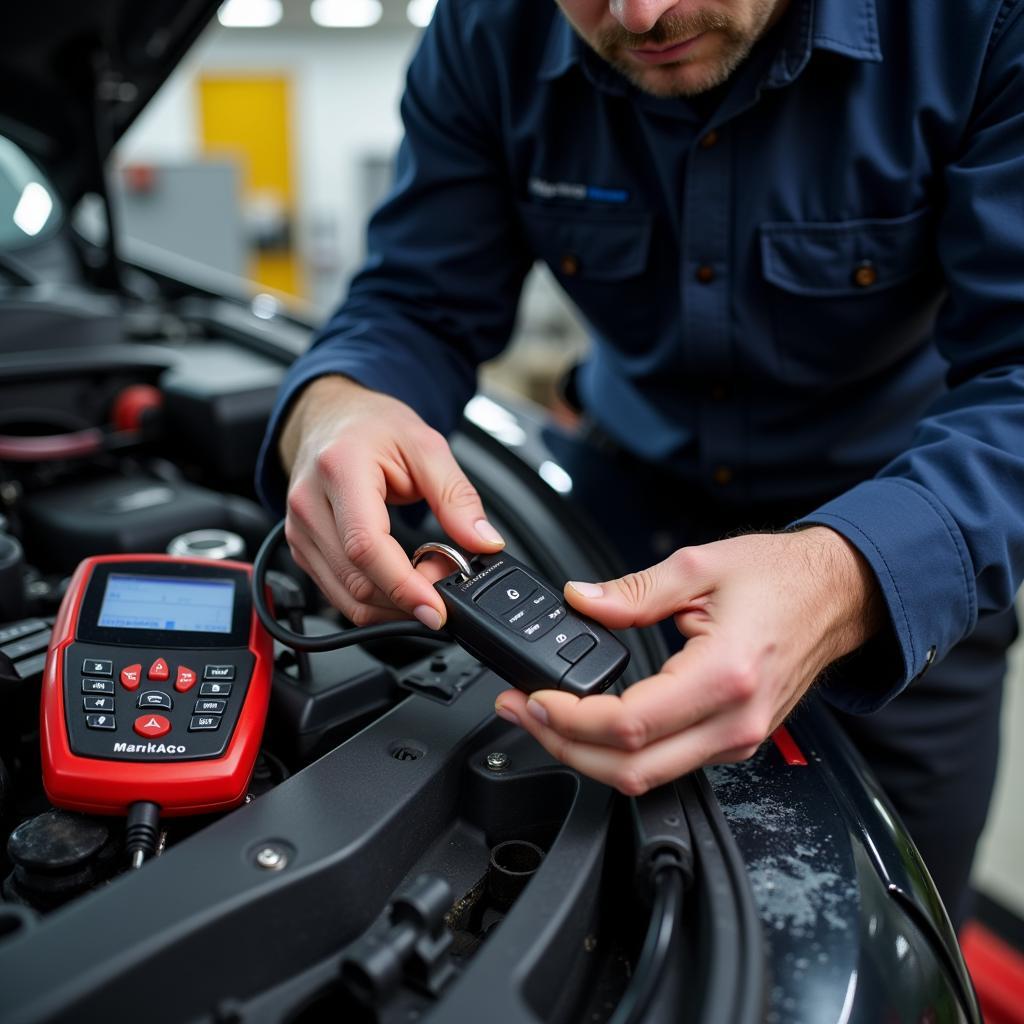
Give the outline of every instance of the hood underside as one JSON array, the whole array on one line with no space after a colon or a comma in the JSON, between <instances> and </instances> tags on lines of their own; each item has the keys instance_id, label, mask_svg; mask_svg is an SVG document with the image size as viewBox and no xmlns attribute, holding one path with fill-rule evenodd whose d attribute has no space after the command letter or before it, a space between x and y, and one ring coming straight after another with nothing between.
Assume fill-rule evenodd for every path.
<instances>
[{"instance_id":1,"label":"hood underside","mask_svg":"<svg viewBox=\"0 0 1024 1024\"><path fill-rule=\"evenodd\" d=\"M0 46L0 132L15 142L44 169L66 204L74 203L85 191L102 190L101 168L111 149L167 77L214 14L220 0L37 0L31 3L8 6Z\"/></svg>"}]
</instances>

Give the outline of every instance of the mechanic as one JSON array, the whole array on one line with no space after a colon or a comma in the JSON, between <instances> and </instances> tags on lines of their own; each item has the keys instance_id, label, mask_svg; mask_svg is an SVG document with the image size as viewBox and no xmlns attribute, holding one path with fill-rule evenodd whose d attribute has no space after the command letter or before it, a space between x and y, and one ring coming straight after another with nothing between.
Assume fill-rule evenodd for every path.
<instances>
[{"instance_id":1,"label":"mechanic","mask_svg":"<svg viewBox=\"0 0 1024 1024\"><path fill-rule=\"evenodd\" d=\"M1005 651L1017 632L1012 606L1024 559L1024 0L537 0L441 0L408 74L396 184L369 227L369 259L340 308L288 375L266 439L258 476L265 500L287 510L287 536L297 561L355 624L412 615L436 629L444 620L429 561L417 572L390 533L387 506L425 499L453 541L476 553L503 545L444 441L474 389L475 368L507 344L525 272L543 259L593 328L593 352L571 380L585 425L576 437L553 437L579 503L620 543L629 576L566 585L571 605L614 629L673 620L686 641L658 673L617 696L503 692L496 708L570 766L634 795L704 764L744 759L787 717L815 681L902 814L956 922L963 918L970 865L993 787Z\"/></svg>"}]
</instances>

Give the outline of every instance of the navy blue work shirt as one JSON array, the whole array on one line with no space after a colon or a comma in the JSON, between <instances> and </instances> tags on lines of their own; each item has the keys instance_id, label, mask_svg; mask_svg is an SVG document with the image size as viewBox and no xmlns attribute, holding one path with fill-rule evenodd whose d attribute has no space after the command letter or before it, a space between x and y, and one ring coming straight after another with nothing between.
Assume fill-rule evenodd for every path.
<instances>
[{"instance_id":1,"label":"navy blue work shirt","mask_svg":"<svg viewBox=\"0 0 1024 1024\"><path fill-rule=\"evenodd\" d=\"M786 15L723 87L695 100L654 98L638 92L578 39L552 0L441 0L410 68L402 109L405 128L393 191L370 225L368 261L344 303L287 376L258 469L261 493L280 508L285 483L274 453L282 415L301 387L320 374L339 373L407 402L437 429L451 431L475 386L475 367L501 350L510 336L523 277L535 259L546 262L593 329L594 351L577 376L579 396L590 417L624 448L737 507L831 497L802 520L833 527L861 551L879 579L903 663L831 697L847 710L868 711L881 705L972 630L980 613L1010 606L1024 571L1024 0L794 0Z\"/></svg>"}]
</instances>

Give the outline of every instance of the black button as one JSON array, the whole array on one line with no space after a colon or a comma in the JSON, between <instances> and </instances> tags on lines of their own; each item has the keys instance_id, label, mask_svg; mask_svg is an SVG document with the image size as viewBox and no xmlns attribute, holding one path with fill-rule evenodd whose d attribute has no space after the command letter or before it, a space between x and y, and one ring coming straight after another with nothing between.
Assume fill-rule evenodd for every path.
<instances>
[{"instance_id":1,"label":"black button","mask_svg":"<svg viewBox=\"0 0 1024 1024\"><path fill-rule=\"evenodd\" d=\"M220 716L210 715L193 715L190 722L189 731L209 731L216 730L220 727L221 720Z\"/></svg>"},{"instance_id":2,"label":"black button","mask_svg":"<svg viewBox=\"0 0 1024 1024\"><path fill-rule=\"evenodd\" d=\"M715 280L715 271L711 266L706 264L698 267L695 275L698 282L704 284L708 284Z\"/></svg>"},{"instance_id":3,"label":"black button","mask_svg":"<svg viewBox=\"0 0 1024 1024\"><path fill-rule=\"evenodd\" d=\"M50 640L50 632L41 632L21 639L0 648L1 652L13 661L25 656L47 648Z\"/></svg>"},{"instance_id":4,"label":"black button","mask_svg":"<svg viewBox=\"0 0 1024 1024\"><path fill-rule=\"evenodd\" d=\"M19 679L26 679L42 671L45 665L47 654L45 651L15 663L15 671Z\"/></svg>"},{"instance_id":5,"label":"black button","mask_svg":"<svg viewBox=\"0 0 1024 1024\"><path fill-rule=\"evenodd\" d=\"M194 711L196 714L217 715L223 714L227 702L224 700L206 699L208 700L201 699L196 701Z\"/></svg>"},{"instance_id":6,"label":"black button","mask_svg":"<svg viewBox=\"0 0 1024 1024\"><path fill-rule=\"evenodd\" d=\"M162 691L152 690L142 692L139 696L137 704L137 708L160 708L170 710L173 708L172 698Z\"/></svg>"},{"instance_id":7,"label":"black button","mask_svg":"<svg viewBox=\"0 0 1024 1024\"><path fill-rule=\"evenodd\" d=\"M0 644L6 644L26 635L49 629L47 623L41 619L28 619L0 629Z\"/></svg>"},{"instance_id":8,"label":"black button","mask_svg":"<svg viewBox=\"0 0 1024 1024\"><path fill-rule=\"evenodd\" d=\"M566 613L564 606L559 606L543 614L520 630L522 636L528 640L533 641L545 635L565 618Z\"/></svg>"},{"instance_id":9,"label":"black button","mask_svg":"<svg viewBox=\"0 0 1024 1024\"><path fill-rule=\"evenodd\" d=\"M96 679L81 679L81 688L83 693L114 694L114 684L112 680Z\"/></svg>"},{"instance_id":10,"label":"black button","mask_svg":"<svg viewBox=\"0 0 1024 1024\"><path fill-rule=\"evenodd\" d=\"M476 597L477 604L490 614L502 619L537 590L537 582L521 570L516 569L488 586Z\"/></svg>"},{"instance_id":11,"label":"black button","mask_svg":"<svg viewBox=\"0 0 1024 1024\"><path fill-rule=\"evenodd\" d=\"M551 608L558 604L558 599L548 591L540 589L532 594L513 611L505 616L506 623L512 627L519 628L535 619L541 611Z\"/></svg>"},{"instance_id":12,"label":"black button","mask_svg":"<svg viewBox=\"0 0 1024 1024\"><path fill-rule=\"evenodd\" d=\"M204 674L203 678L206 680L224 680L229 681L235 679L235 665L206 665L204 669Z\"/></svg>"},{"instance_id":13,"label":"black button","mask_svg":"<svg viewBox=\"0 0 1024 1024\"><path fill-rule=\"evenodd\" d=\"M220 683L210 682L200 684L200 696L214 696L229 697L232 689L232 684L228 683Z\"/></svg>"},{"instance_id":14,"label":"black button","mask_svg":"<svg viewBox=\"0 0 1024 1024\"><path fill-rule=\"evenodd\" d=\"M582 634L564 644L558 651L559 657L572 664L582 659L597 643L596 638L589 634Z\"/></svg>"},{"instance_id":15,"label":"black button","mask_svg":"<svg viewBox=\"0 0 1024 1024\"><path fill-rule=\"evenodd\" d=\"M104 730L116 730L116 721L113 715L109 714L86 714L86 724L89 729Z\"/></svg>"},{"instance_id":16,"label":"black button","mask_svg":"<svg viewBox=\"0 0 1024 1024\"><path fill-rule=\"evenodd\" d=\"M88 712L114 712L114 698L109 696L83 696L83 709Z\"/></svg>"},{"instance_id":17,"label":"black button","mask_svg":"<svg viewBox=\"0 0 1024 1024\"><path fill-rule=\"evenodd\" d=\"M85 659L83 663L82 674L96 676L112 676L112 661L103 659Z\"/></svg>"}]
</instances>

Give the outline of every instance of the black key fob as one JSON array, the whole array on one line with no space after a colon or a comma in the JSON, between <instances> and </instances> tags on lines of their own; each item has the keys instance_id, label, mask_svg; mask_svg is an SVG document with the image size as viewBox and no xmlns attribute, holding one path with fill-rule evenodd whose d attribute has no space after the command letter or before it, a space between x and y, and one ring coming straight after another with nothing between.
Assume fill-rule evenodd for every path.
<instances>
[{"instance_id":1,"label":"black key fob","mask_svg":"<svg viewBox=\"0 0 1024 1024\"><path fill-rule=\"evenodd\" d=\"M517 560L503 553L475 557L470 565L472 576L459 571L434 584L447 608L447 630L454 640L490 669L525 693L540 689L559 689L581 696L603 692L621 675L630 660L627 648L603 626L571 609L558 591Z\"/></svg>"}]
</instances>

